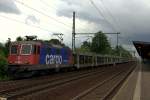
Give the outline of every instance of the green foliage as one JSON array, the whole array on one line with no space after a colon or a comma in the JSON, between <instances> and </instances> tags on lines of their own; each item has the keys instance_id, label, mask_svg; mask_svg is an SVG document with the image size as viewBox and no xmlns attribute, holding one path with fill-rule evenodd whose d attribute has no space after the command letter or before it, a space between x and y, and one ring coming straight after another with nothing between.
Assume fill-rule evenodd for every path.
<instances>
[{"instance_id":1,"label":"green foliage","mask_svg":"<svg viewBox=\"0 0 150 100\"><path fill-rule=\"evenodd\" d=\"M65 46L66 45L62 43L57 39L52 39L48 41L49 43L57 45Z\"/></svg>"},{"instance_id":2,"label":"green foliage","mask_svg":"<svg viewBox=\"0 0 150 100\"><path fill-rule=\"evenodd\" d=\"M116 48L112 49L111 48L110 55L119 56L120 56L120 55L117 50Z\"/></svg>"},{"instance_id":3,"label":"green foliage","mask_svg":"<svg viewBox=\"0 0 150 100\"><path fill-rule=\"evenodd\" d=\"M7 59L6 58L8 54L8 52L7 48L3 46L4 45L0 43L0 79L4 79L8 78L7 75Z\"/></svg>"},{"instance_id":4,"label":"green foliage","mask_svg":"<svg viewBox=\"0 0 150 100\"><path fill-rule=\"evenodd\" d=\"M86 48L76 48L77 53L78 52L85 53L86 52L90 52L90 50Z\"/></svg>"},{"instance_id":5,"label":"green foliage","mask_svg":"<svg viewBox=\"0 0 150 100\"><path fill-rule=\"evenodd\" d=\"M84 42L83 43L80 48L77 49L77 51L84 52L93 52L103 54L107 54L117 56L128 57L132 57L132 56L129 51L125 50L122 46L119 46L113 49L112 49L110 44L108 40L107 41L107 37L104 33L100 32L97 32L92 40L92 43L86 41Z\"/></svg>"},{"instance_id":6,"label":"green foliage","mask_svg":"<svg viewBox=\"0 0 150 100\"><path fill-rule=\"evenodd\" d=\"M128 51L121 46L118 46L118 50L117 50L119 54L123 57L132 57L132 56L129 51Z\"/></svg>"},{"instance_id":7,"label":"green foliage","mask_svg":"<svg viewBox=\"0 0 150 100\"><path fill-rule=\"evenodd\" d=\"M7 60L5 56L3 55L5 55L3 51L0 51L0 80L3 80L8 79L7 72Z\"/></svg>"},{"instance_id":8,"label":"green foliage","mask_svg":"<svg viewBox=\"0 0 150 100\"><path fill-rule=\"evenodd\" d=\"M4 57L7 57L8 53L8 49L5 47L4 46L1 42L0 45L0 55Z\"/></svg>"},{"instance_id":9,"label":"green foliage","mask_svg":"<svg viewBox=\"0 0 150 100\"><path fill-rule=\"evenodd\" d=\"M83 47L90 48L91 44L90 42L84 41L82 47L81 45L81 49Z\"/></svg>"},{"instance_id":10,"label":"green foliage","mask_svg":"<svg viewBox=\"0 0 150 100\"><path fill-rule=\"evenodd\" d=\"M97 32L92 40L91 51L94 52L102 54L108 54L110 52L111 48L110 43L109 43L105 34L101 32Z\"/></svg>"},{"instance_id":11,"label":"green foliage","mask_svg":"<svg viewBox=\"0 0 150 100\"><path fill-rule=\"evenodd\" d=\"M5 56L7 57L9 52L9 47L11 43L11 39L9 37L5 44L3 48L3 52L5 52Z\"/></svg>"},{"instance_id":12,"label":"green foliage","mask_svg":"<svg viewBox=\"0 0 150 100\"><path fill-rule=\"evenodd\" d=\"M82 45L81 44L81 48L78 48L78 51L83 52L90 52L90 48L91 44L90 42L84 41Z\"/></svg>"},{"instance_id":13,"label":"green foliage","mask_svg":"<svg viewBox=\"0 0 150 100\"><path fill-rule=\"evenodd\" d=\"M16 41L23 41L23 38L20 36L19 35L16 39Z\"/></svg>"},{"instance_id":14,"label":"green foliage","mask_svg":"<svg viewBox=\"0 0 150 100\"><path fill-rule=\"evenodd\" d=\"M113 50L112 48L111 54L115 56L128 57L132 57L132 56L129 51L128 51L121 46L119 46L115 48Z\"/></svg>"},{"instance_id":15,"label":"green foliage","mask_svg":"<svg viewBox=\"0 0 150 100\"><path fill-rule=\"evenodd\" d=\"M50 43L60 45L62 43L57 39L53 39L49 40Z\"/></svg>"},{"instance_id":16,"label":"green foliage","mask_svg":"<svg viewBox=\"0 0 150 100\"><path fill-rule=\"evenodd\" d=\"M4 56L0 55L0 77L2 78L7 76L7 60Z\"/></svg>"}]
</instances>

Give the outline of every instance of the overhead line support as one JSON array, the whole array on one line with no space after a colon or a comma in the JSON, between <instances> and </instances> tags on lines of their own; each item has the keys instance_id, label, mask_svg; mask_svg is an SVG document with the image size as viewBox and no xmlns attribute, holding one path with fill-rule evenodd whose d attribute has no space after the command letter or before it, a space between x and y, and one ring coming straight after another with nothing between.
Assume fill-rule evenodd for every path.
<instances>
[{"instance_id":1,"label":"overhead line support","mask_svg":"<svg viewBox=\"0 0 150 100\"><path fill-rule=\"evenodd\" d=\"M72 49L74 53L75 51L75 33L76 35L75 30L75 12L73 12L73 20L72 33Z\"/></svg>"}]
</instances>

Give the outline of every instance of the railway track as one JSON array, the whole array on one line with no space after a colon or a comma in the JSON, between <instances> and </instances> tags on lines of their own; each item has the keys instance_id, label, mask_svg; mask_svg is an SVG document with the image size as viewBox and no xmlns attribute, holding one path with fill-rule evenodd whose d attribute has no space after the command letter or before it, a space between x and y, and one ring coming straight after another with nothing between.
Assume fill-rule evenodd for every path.
<instances>
[{"instance_id":1,"label":"railway track","mask_svg":"<svg viewBox=\"0 0 150 100\"><path fill-rule=\"evenodd\" d=\"M35 78L28 79L18 80L10 81L0 82L0 93L4 92L5 91L9 91L17 88L30 87L35 86L33 85L43 84L47 82L55 81L60 80L64 78L75 76L79 74L79 75L89 73L92 71L90 70L84 70L80 71L76 72L76 71L58 74L57 74L46 76ZM102 70L100 71L102 71L106 68L104 67L100 69ZM97 70L96 68L95 71ZM42 82L41 80L42 78ZM24 84L25 83L27 84Z\"/></svg>"},{"instance_id":2,"label":"railway track","mask_svg":"<svg viewBox=\"0 0 150 100\"><path fill-rule=\"evenodd\" d=\"M34 92L38 91L43 90L49 87L53 87L58 85L68 83L66 82L77 80L82 78L87 77L90 75L93 75L97 73L103 73L105 69L105 68L100 69L102 70L93 70L91 74L91 70L87 71L79 72L75 73L73 72L65 74L62 76L57 76L57 75L53 77L47 77L43 80L41 82L41 78L37 80L35 78L35 80L33 79L32 81L32 79L20 81L17 83L16 83L17 81L4 82L3 85L7 86L11 84L11 87L4 88L4 86L1 85L1 89L2 87L3 89L0 90L0 97L3 98L11 99L22 95L29 94L33 92ZM52 79L49 79L50 78Z\"/></svg>"},{"instance_id":3,"label":"railway track","mask_svg":"<svg viewBox=\"0 0 150 100\"><path fill-rule=\"evenodd\" d=\"M128 72L124 69L127 69L129 64L122 64L121 68L121 70L119 65L115 67L111 67L103 68L100 70L93 70L91 73L91 70L86 72L80 72L68 74L64 74L66 75L60 77L60 76L56 78L56 77L49 79L45 78L47 79L32 80L32 82L26 81L24 81L24 85L22 81L19 83L14 83L15 84L13 88L0 90L0 95L1 99L7 99L11 100L22 99L22 100L27 99L33 99L34 96L34 100L40 99L41 100L47 99L54 100L62 100L63 97L64 99L65 100L71 100L69 99L75 100L84 99L82 100L87 100L88 97L89 99L89 93L91 98L93 92L91 92L96 90L95 89L102 87L108 91L103 85L107 85L104 83L112 82L113 80L115 85L116 84L115 82L126 74ZM104 99L108 96L102 96ZM71 92L71 90L73 91L74 89L74 92ZM97 99L93 99L91 100L95 100ZM115 78L118 77L118 79ZM13 82L11 82L12 85ZM66 94L63 93L67 92L66 93Z\"/></svg>"},{"instance_id":4,"label":"railway track","mask_svg":"<svg viewBox=\"0 0 150 100\"><path fill-rule=\"evenodd\" d=\"M131 67L130 70L124 70L120 71L112 76L111 76L107 78L101 82L98 83L94 86L81 93L73 98L71 99L74 100L111 100L112 97L110 97L114 94L115 90L116 88L117 90L117 86L118 88L121 84L127 77L134 68L135 67ZM104 91L101 91L102 90Z\"/></svg>"}]
</instances>

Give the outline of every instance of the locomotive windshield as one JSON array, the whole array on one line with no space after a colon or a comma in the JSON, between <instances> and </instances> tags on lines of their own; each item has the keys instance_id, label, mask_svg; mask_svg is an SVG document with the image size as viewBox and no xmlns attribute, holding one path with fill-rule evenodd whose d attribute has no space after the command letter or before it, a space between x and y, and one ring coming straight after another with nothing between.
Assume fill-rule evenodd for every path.
<instances>
[{"instance_id":1,"label":"locomotive windshield","mask_svg":"<svg viewBox=\"0 0 150 100\"><path fill-rule=\"evenodd\" d=\"M24 44L23 46L22 44L21 53L22 54L31 54L32 45L28 44Z\"/></svg>"},{"instance_id":2,"label":"locomotive windshield","mask_svg":"<svg viewBox=\"0 0 150 100\"><path fill-rule=\"evenodd\" d=\"M11 54L17 54L17 47L19 46L15 45L12 45L11 48L10 52L11 50Z\"/></svg>"}]
</instances>

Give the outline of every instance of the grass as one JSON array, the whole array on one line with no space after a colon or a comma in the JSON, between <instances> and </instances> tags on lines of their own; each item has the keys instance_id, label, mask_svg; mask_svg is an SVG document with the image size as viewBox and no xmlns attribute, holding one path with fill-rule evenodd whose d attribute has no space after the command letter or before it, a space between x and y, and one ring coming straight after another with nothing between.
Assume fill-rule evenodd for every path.
<instances>
[{"instance_id":1,"label":"grass","mask_svg":"<svg viewBox=\"0 0 150 100\"><path fill-rule=\"evenodd\" d=\"M10 80L10 77L6 76L0 76L0 81L5 81Z\"/></svg>"}]
</instances>

